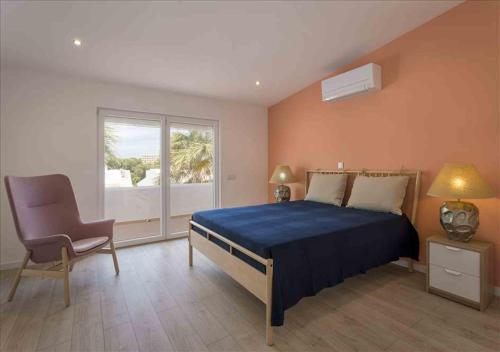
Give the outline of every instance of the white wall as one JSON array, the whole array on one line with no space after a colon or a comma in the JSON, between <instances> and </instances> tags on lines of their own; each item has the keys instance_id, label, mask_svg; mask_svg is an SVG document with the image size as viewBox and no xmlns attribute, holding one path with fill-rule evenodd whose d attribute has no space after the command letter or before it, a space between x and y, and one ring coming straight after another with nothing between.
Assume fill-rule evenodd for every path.
<instances>
[{"instance_id":1,"label":"white wall","mask_svg":"<svg viewBox=\"0 0 500 352\"><path fill-rule=\"evenodd\" d=\"M73 184L82 217L87 221L98 218L97 171L97 107L101 107L213 119L220 120L221 206L226 207L267 202L267 109L263 107L186 95L160 90L95 81L44 72L2 67L0 84L0 138L0 158L1 176L8 175L28 176L55 173L63 173L69 176ZM19 261L23 254L23 249L17 238L3 184L1 188L0 241L0 258L2 266ZM237 175L235 180L226 180L229 174Z\"/></svg>"}]
</instances>

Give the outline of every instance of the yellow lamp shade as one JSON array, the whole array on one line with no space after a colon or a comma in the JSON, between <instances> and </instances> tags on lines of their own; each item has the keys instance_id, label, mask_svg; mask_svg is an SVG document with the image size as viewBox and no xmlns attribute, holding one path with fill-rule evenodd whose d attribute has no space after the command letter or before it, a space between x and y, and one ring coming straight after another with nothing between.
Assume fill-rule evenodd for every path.
<instances>
[{"instance_id":1,"label":"yellow lamp shade","mask_svg":"<svg viewBox=\"0 0 500 352\"><path fill-rule=\"evenodd\" d=\"M269 183L276 184L283 184L295 182L295 179L291 170L289 166L287 165L277 165L269 181Z\"/></svg>"},{"instance_id":2,"label":"yellow lamp shade","mask_svg":"<svg viewBox=\"0 0 500 352\"><path fill-rule=\"evenodd\" d=\"M471 164L451 163L445 163L434 180L427 194L430 196L457 199L472 199L489 198L494 197L494 192L481 176L475 166Z\"/></svg>"}]
</instances>

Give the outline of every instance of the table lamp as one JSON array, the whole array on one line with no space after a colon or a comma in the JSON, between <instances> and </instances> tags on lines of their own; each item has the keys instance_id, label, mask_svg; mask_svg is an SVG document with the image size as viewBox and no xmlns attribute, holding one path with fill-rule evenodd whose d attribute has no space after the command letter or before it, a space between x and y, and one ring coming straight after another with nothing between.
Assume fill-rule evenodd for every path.
<instances>
[{"instance_id":1,"label":"table lamp","mask_svg":"<svg viewBox=\"0 0 500 352\"><path fill-rule=\"evenodd\" d=\"M292 183L296 181L295 180L290 168L288 165L277 165L268 183L276 184L278 185L274 193L275 198L277 202L285 202L290 200L291 191L290 193L290 188L284 184L288 183Z\"/></svg>"},{"instance_id":2,"label":"table lamp","mask_svg":"<svg viewBox=\"0 0 500 352\"><path fill-rule=\"evenodd\" d=\"M445 201L440 208L440 221L442 226L448 234L449 239L458 241L467 242L473 237L479 225L479 210L473 203L460 201L463 199L478 199L494 197L494 192L481 176L475 166L471 164L451 163L445 163L434 180L428 191L427 195L435 197L444 197L457 199L457 201Z\"/></svg>"}]
</instances>

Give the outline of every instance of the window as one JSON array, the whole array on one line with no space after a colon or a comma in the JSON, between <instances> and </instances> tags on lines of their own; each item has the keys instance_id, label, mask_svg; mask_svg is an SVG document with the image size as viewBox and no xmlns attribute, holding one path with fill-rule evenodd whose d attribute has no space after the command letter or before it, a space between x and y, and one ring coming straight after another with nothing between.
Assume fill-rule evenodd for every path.
<instances>
[{"instance_id":1,"label":"window","mask_svg":"<svg viewBox=\"0 0 500 352\"><path fill-rule=\"evenodd\" d=\"M133 243L187 235L189 217L195 211L216 208L218 204L218 125L216 121L163 115L138 113L99 109L100 134L100 180L102 216L116 219L115 228L115 241Z\"/></svg>"}]
</instances>

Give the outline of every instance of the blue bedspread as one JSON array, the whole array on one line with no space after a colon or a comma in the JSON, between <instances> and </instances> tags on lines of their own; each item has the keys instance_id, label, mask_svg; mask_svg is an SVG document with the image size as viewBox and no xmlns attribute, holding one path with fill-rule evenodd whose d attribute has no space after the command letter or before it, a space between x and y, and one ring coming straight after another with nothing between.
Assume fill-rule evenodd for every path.
<instances>
[{"instance_id":1,"label":"blue bedspread","mask_svg":"<svg viewBox=\"0 0 500 352\"><path fill-rule=\"evenodd\" d=\"M314 295L322 289L333 286L354 275L365 272L369 269L396 260L400 257L410 257L418 261L419 245L418 234L407 217L386 213L348 208L308 201L292 201L292 202L203 211L193 214L193 220L198 223L265 258L273 258L274 266L272 317L272 325L283 325L284 311L298 302L301 298ZM252 264L248 257L243 259Z\"/></svg>"}]
</instances>

